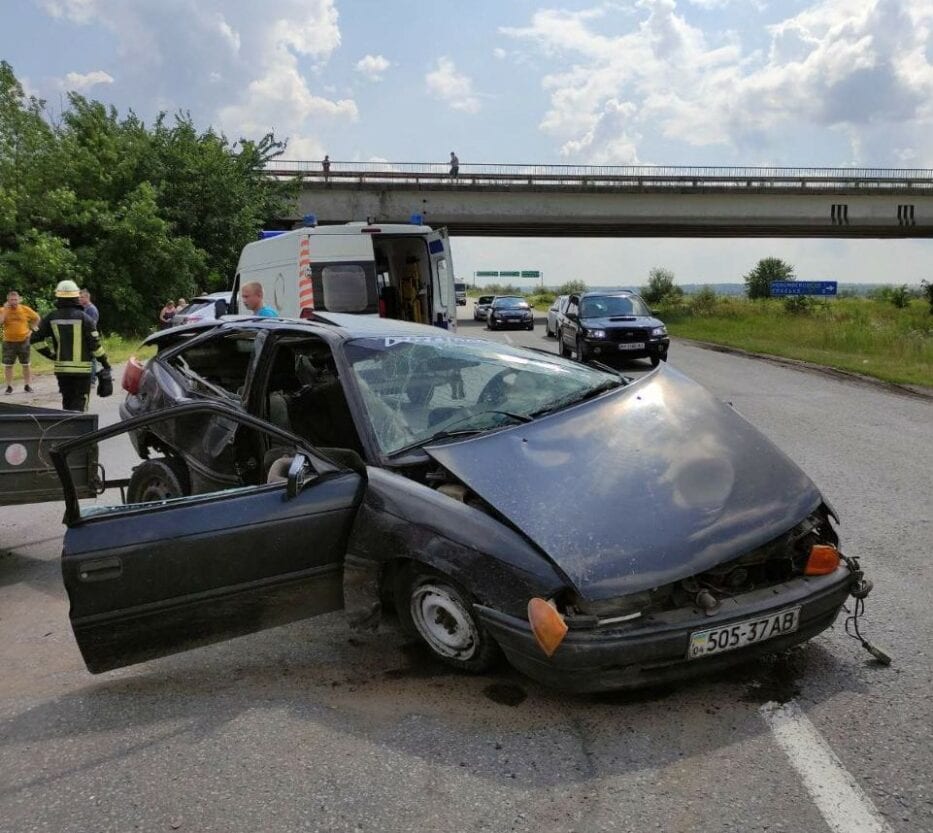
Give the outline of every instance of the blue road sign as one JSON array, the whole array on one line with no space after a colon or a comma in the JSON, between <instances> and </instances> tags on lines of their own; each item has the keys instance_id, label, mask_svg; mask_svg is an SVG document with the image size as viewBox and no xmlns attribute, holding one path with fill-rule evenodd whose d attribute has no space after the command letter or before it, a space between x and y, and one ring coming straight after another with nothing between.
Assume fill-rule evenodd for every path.
<instances>
[{"instance_id":1,"label":"blue road sign","mask_svg":"<svg viewBox=\"0 0 933 833\"><path fill-rule=\"evenodd\" d=\"M834 281L773 281L770 285L770 293L772 297L805 295L828 296L833 296L837 294L838 283Z\"/></svg>"}]
</instances>

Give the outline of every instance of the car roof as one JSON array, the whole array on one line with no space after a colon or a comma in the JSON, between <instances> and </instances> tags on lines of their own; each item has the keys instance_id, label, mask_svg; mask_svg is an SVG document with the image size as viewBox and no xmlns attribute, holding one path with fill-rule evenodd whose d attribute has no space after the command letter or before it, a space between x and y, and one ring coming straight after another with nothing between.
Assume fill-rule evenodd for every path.
<instances>
[{"instance_id":1,"label":"car roof","mask_svg":"<svg viewBox=\"0 0 933 833\"><path fill-rule=\"evenodd\" d=\"M632 290L622 289L617 290L599 291L586 291L578 294L580 298L587 297L601 297L624 296L634 296L638 294Z\"/></svg>"},{"instance_id":2,"label":"car roof","mask_svg":"<svg viewBox=\"0 0 933 833\"><path fill-rule=\"evenodd\" d=\"M218 300L225 300L231 298L231 290L222 291L204 294L200 294L191 299L190 303L201 302L205 303Z\"/></svg>"}]
</instances>

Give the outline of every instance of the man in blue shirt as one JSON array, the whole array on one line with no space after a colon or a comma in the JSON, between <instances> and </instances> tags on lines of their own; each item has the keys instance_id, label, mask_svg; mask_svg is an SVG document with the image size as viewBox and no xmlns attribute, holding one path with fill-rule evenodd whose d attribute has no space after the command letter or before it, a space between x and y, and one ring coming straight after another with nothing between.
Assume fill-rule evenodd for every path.
<instances>
[{"instance_id":1,"label":"man in blue shirt","mask_svg":"<svg viewBox=\"0 0 933 833\"><path fill-rule=\"evenodd\" d=\"M99 312L97 307L92 303L90 294L88 289L82 288L79 295L79 302L84 309L84 313L90 318L95 325L99 325Z\"/></svg>"},{"instance_id":2,"label":"man in blue shirt","mask_svg":"<svg viewBox=\"0 0 933 833\"><path fill-rule=\"evenodd\" d=\"M261 284L257 282L248 282L241 287L241 296L244 307L256 316L263 317L277 317L278 313L271 307L264 304L263 299L263 289Z\"/></svg>"}]
</instances>

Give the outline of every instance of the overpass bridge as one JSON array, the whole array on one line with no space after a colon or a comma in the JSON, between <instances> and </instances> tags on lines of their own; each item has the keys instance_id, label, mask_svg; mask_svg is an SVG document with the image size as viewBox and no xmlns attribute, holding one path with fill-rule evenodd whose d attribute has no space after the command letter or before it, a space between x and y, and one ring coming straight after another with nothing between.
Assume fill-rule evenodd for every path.
<instances>
[{"instance_id":1,"label":"overpass bridge","mask_svg":"<svg viewBox=\"0 0 933 833\"><path fill-rule=\"evenodd\" d=\"M322 172L320 162L273 160L266 170L275 177L301 177L301 190L297 216L282 219L297 223L306 214L315 214L320 225L372 218L376 222L407 222L413 214L421 214L426 224L447 227L451 234L480 236L757 237L909 238L933 236L933 169L908 169L510 165L462 164L457 177L450 176L447 164L332 162L328 173Z\"/></svg>"}]
</instances>

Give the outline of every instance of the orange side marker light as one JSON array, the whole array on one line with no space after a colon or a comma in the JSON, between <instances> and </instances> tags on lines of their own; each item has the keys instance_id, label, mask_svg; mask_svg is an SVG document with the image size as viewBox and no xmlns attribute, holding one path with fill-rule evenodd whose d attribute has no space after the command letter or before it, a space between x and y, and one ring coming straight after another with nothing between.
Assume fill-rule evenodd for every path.
<instances>
[{"instance_id":1,"label":"orange side marker light","mask_svg":"<svg viewBox=\"0 0 933 833\"><path fill-rule=\"evenodd\" d=\"M830 574L836 570L840 562L840 556L838 551L834 546L825 544L817 544L812 546L804 572L807 576L814 576Z\"/></svg>"},{"instance_id":2,"label":"orange side marker light","mask_svg":"<svg viewBox=\"0 0 933 833\"><path fill-rule=\"evenodd\" d=\"M548 657L552 656L563 640L568 630L568 626L554 605L538 597L533 597L528 604L528 619L533 633L540 647Z\"/></svg>"}]
</instances>

